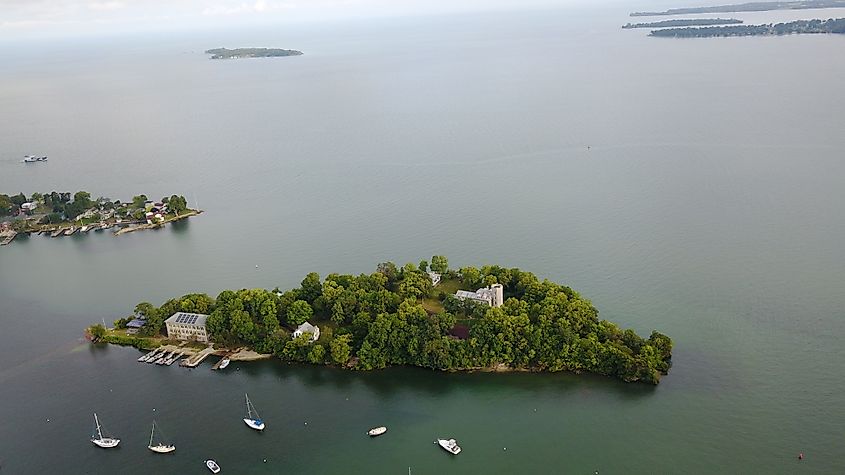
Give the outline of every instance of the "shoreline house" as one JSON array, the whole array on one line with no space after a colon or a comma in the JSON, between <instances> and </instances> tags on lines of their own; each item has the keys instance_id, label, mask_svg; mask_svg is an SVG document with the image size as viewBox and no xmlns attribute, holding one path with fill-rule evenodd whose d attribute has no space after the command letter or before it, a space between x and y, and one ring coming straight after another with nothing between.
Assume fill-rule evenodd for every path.
<instances>
[{"instance_id":1,"label":"shoreline house","mask_svg":"<svg viewBox=\"0 0 845 475\"><path fill-rule=\"evenodd\" d=\"M440 282L443 276L439 273L431 271L428 271L428 275L430 278L432 283L432 287L433 287L437 286Z\"/></svg>"},{"instance_id":2,"label":"shoreline house","mask_svg":"<svg viewBox=\"0 0 845 475\"><path fill-rule=\"evenodd\" d=\"M126 324L126 334L137 334L140 330L146 324L146 320L143 318L135 318Z\"/></svg>"},{"instance_id":3,"label":"shoreline house","mask_svg":"<svg viewBox=\"0 0 845 475\"><path fill-rule=\"evenodd\" d=\"M493 284L492 286L481 288L474 292L469 291L459 290L455 293L455 297L460 300L472 300L493 307L501 307L504 301L503 294L503 286L500 284Z\"/></svg>"},{"instance_id":4,"label":"shoreline house","mask_svg":"<svg viewBox=\"0 0 845 475\"><path fill-rule=\"evenodd\" d=\"M303 324L299 325L292 335L292 338L297 338L302 335L307 333L311 335L310 339L313 343L318 340L320 335L320 331L318 327L314 325L312 325L308 322L304 322Z\"/></svg>"},{"instance_id":5,"label":"shoreline house","mask_svg":"<svg viewBox=\"0 0 845 475\"><path fill-rule=\"evenodd\" d=\"M208 335L206 327L206 322L208 315L202 314L182 312L176 312L165 321L168 338L183 340L195 340L201 342L208 342Z\"/></svg>"}]
</instances>

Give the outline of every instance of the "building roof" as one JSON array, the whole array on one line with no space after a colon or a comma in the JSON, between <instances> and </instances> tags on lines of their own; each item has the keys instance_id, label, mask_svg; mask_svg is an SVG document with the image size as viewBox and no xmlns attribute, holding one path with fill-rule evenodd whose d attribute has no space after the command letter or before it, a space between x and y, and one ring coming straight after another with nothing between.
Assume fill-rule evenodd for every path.
<instances>
[{"instance_id":1,"label":"building roof","mask_svg":"<svg viewBox=\"0 0 845 475\"><path fill-rule=\"evenodd\" d=\"M126 324L127 328L139 328L143 327L146 323L146 321L147 320L136 318Z\"/></svg>"},{"instance_id":2,"label":"building roof","mask_svg":"<svg viewBox=\"0 0 845 475\"><path fill-rule=\"evenodd\" d=\"M310 333L314 334L317 330L316 326L312 325L308 322L304 322L304 323L298 326L296 330L297 331L303 333Z\"/></svg>"},{"instance_id":3,"label":"building roof","mask_svg":"<svg viewBox=\"0 0 845 475\"><path fill-rule=\"evenodd\" d=\"M459 298L467 298L474 299L478 298L478 296L476 292L467 291L463 290L458 290L455 295Z\"/></svg>"},{"instance_id":4,"label":"building roof","mask_svg":"<svg viewBox=\"0 0 845 475\"><path fill-rule=\"evenodd\" d=\"M176 312L164 322L168 323L187 324L203 326L205 325L208 315L202 314L183 312Z\"/></svg>"}]
</instances>

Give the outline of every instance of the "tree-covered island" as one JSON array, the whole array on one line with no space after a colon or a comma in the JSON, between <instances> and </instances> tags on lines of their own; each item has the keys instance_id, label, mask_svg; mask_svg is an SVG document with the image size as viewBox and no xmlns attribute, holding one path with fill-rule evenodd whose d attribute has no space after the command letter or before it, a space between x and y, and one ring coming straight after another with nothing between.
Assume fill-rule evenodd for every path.
<instances>
[{"instance_id":1,"label":"tree-covered island","mask_svg":"<svg viewBox=\"0 0 845 475\"><path fill-rule=\"evenodd\" d=\"M730 37L743 36L774 36L796 34L845 34L845 18L822 20L800 20L786 23L755 25L745 25L695 28L674 28L655 30L651 31L649 36L661 37L686 38Z\"/></svg>"},{"instance_id":2,"label":"tree-covered island","mask_svg":"<svg viewBox=\"0 0 845 475\"><path fill-rule=\"evenodd\" d=\"M234 49L220 48L206 50L205 53L211 55L210 59L232 59L251 58L274 57L296 56L304 54L301 51L275 48L236 48Z\"/></svg>"},{"instance_id":3,"label":"tree-covered island","mask_svg":"<svg viewBox=\"0 0 845 475\"><path fill-rule=\"evenodd\" d=\"M735 24L742 24L743 20L733 19L722 19L718 18L714 19L676 19L645 23L628 23L622 26L623 29L654 28L684 27L697 26L732 25Z\"/></svg>"},{"instance_id":4,"label":"tree-covered island","mask_svg":"<svg viewBox=\"0 0 845 475\"><path fill-rule=\"evenodd\" d=\"M15 195L0 194L0 236L8 236L8 243L19 233L31 233L48 234L53 237L117 228L115 235L139 230L154 228L198 214L203 211L189 208L185 197L181 195L166 196L157 201L151 200L145 195L138 195L125 202L104 197L93 199L90 193L81 190L75 193L54 191L47 193L32 193L29 197L22 193Z\"/></svg>"},{"instance_id":5,"label":"tree-covered island","mask_svg":"<svg viewBox=\"0 0 845 475\"><path fill-rule=\"evenodd\" d=\"M214 298L204 294L190 294L169 300L159 307L145 301L135 307L134 314L116 321L114 331L97 324L87 329L91 339L152 349L166 340L164 320L178 312L206 314L207 335L216 346L232 349L247 346L260 353L272 354L284 361L334 365L359 370L381 369L391 365L409 365L442 370L507 370L591 372L621 379L656 384L671 368L672 339L654 330L647 339L598 317L598 309L572 289L518 269L495 266L471 267L451 270L444 256L434 256L431 260L399 267L390 262L379 264L375 273L357 275L329 274L323 279L316 273L307 274L299 287L287 291L258 289L226 290ZM307 322L320 330L291 338L295 330ZM124 329L133 321L138 336L127 336Z\"/></svg>"},{"instance_id":6,"label":"tree-covered island","mask_svg":"<svg viewBox=\"0 0 845 475\"><path fill-rule=\"evenodd\" d=\"M669 9L664 11L650 12L636 12L630 13L630 17L647 16L662 16L696 14L750 12L781 10L823 9L832 8L845 8L845 0L799 0L797 1L771 2L750 2L746 3L703 7L681 8Z\"/></svg>"}]
</instances>

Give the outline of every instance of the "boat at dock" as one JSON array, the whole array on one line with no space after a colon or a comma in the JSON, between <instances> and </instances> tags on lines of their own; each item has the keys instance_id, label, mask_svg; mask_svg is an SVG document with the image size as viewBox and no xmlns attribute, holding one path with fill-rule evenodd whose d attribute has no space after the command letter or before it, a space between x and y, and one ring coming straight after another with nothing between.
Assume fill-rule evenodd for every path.
<instances>
[{"instance_id":1,"label":"boat at dock","mask_svg":"<svg viewBox=\"0 0 845 475\"><path fill-rule=\"evenodd\" d=\"M224 357L220 362L218 367L216 368L219 370L225 369L230 363L230 359L228 357Z\"/></svg>"},{"instance_id":2,"label":"boat at dock","mask_svg":"<svg viewBox=\"0 0 845 475\"><path fill-rule=\"evenodd\" d=\"M113 437L104 437L103 432L96 413L94 413L94 419L96 428L95 432L92 436L91 441L99 447L104 448L115 448L119 443L121 440Z\"/></svg>"},{"instance_id":3,"label":"boat at dock","mask_svg":"<svg viewBox=\"0 0 845 475\"><path fill-rule=\"evenodd\" d=\"M379 426L381 427L376 427L369 430L367 433L370 437L374 437L379 436L385 433L386 433L387 429L385 426Z\"/></svg>"},{"instance_id":4,"label":"boat at dock","mask_svg":"<svg viewBox=\"0 0 845 475\"><path fill-rule=\"evenodd\" d=\"M23 160L23 163L27 163L44 162L48 160L48 156L38 156L26 155Z\"/></svg>"},{"instance_id":5,"label":"boat at dock","mask_svg":"<svg viewBox=\"0 0 845 475\"><path fill-rule=\"evenodd\" d=\"M84 225L80 228L80 232L85 233L87 233L89 231L89 227L88 225Z\"/></svg>"},{"instance_id":6,"label":"boat at dock","mask_svg":"<svg viewBox=\"0 0 845 475\"><path fill-rule=\"evenodd\" d=\"M243 419L246 425L251 428L258 431L263 431L265 427L265 423L263 422L254 406L249 399L248 395L245 393L247 412L248 412L247 417Z\"/></svg>"},{"instance_id":7,"label":"boat at dock","mask_svg":"<svg viewBox=\"0 0 845 475\"><path fill-rule=\"evenodd\" d=\"M155 445L153 445L154 436L157 422L153 421L150 439L148 449L156 453L170 453L175 451L175 446L171 444L166 444L160 441Z\"/></svg>"},{"instance_id":8,"label":"boat at dock","mask_svg":"<svg viewBox=\"0 0 845 475\"><path fill-rule=\"evenodd\" d=\"M219 466L214 460L210 459L205 461L206 466L211 472L216 474L220 472L222 470Z\"/></svg>"},{"instance_id":9,"label":"boat at dock","mask_svg":"<svg viewBox=\"0 0 845 475\"><path fill-rule=\"evenodd\" d=\"M180 351L174 351L172 355L166 359L165 364L165 365L169 366L171 365L181 357L184 353Z\"/></svg>"},{"instance_id":10,"label":"boat at dock","mask_svg":"<svg viewBox=\"0 0 845 475\"><path fill-rule=\"evenodd\" d=\"M69 236L77 232L78 228L72 226L72 227L69 228L65 230L63 234L66 236Z\"/></svg>"},{"instance_id":11,"label":"boat at dock","mask_svg":"<svg viewBox=\"0 0 845 475\"><path fill-rule=\"evenodd\" d=\"M456 455L461 452L461 447L457 443L455 439L437 439L436 443L442 448L451 454Z\"/></svg>"},{"instance_id":12,"label":"boat at dock","mask_svg":"<svg viewBox=\"0 0 845 475\"><path fill-rule=\"evenodd\" d=\"M57 237L63 234L64 234L65 229L60 229L53 231L50 236L53 238Z\"/></svg>"}]
</instances>

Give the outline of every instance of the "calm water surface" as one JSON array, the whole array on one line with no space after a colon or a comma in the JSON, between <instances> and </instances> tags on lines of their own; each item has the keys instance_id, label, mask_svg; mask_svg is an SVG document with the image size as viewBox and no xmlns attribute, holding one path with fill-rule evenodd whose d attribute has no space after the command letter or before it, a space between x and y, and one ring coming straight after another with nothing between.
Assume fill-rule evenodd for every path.
<instances>
[{"instance_id":1,"label":"calm water surface","mask_svg":"<svg viewBox=\"0 0 845 475\"><path fill-rule=\"evenodd\" d=\"M182 193L208 212L179 226L148 233L20 239L0 252L0 472L10 473L204 473L203 459L214 456L227 473L394 473L584 473L845 473L845 352L839 338L845 333L845 197L843 151L843 36L809 36L671 41L617 28L628 19L622 10L492 14L340 25L42 44L7 44L0 53L0 191L84 190L115 198ZM234 365L225 373L139 365L135 349L90 346L79 339L86 324L123 316L142 300L157 302L194 290L215 294L226 288L295 286L307 272L370 272L380 260L417 261L437 253L447 254L454 266L491 263L520 267L570 285L592 299L604 317L645 334L656 328L675 338L675 367L657 388L588 376L444 374L404 367L364 374L270 362ZM219 46L265 45L302 49L305 56L275 60L207 61L201 50ZM88 440L93 410L123 442L117 451L96 450ZM144 448L153 417L178 447L173 456L156 456ZM269 423L265 433L252 433L240 421L245 390ZM465 452L452 458L431 444L437 436L457 437ZM27 153L50 155L50 163L26 167L18 161ZM381 423L391 428L385 437L370 441L363 431ZM790 13L739 16L762 20L801 17Z\"/></svg>"}]
</instances>

